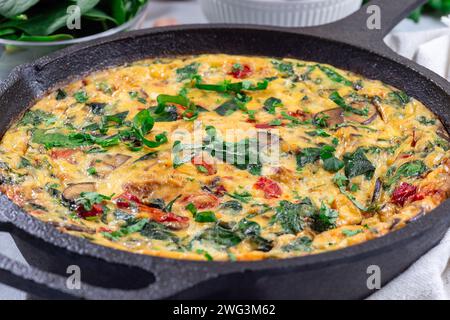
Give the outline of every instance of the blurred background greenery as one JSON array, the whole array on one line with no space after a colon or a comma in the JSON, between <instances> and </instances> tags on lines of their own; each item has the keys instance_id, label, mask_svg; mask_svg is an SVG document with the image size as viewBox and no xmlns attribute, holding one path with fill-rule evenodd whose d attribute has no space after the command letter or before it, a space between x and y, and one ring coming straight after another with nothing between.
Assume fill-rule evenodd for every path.
<instances>
[{"instance_id":1,"label":"blurred background greenery","mask_svg":"<svg viewBox=\"0 0 450 320\"><path fill-rule=\"evenodd\" d=\"M125 23L134 17L142 6L146 4L149 0L0 0L0 38L11 40L38 42L57 41L83 37L105 31ZM76 5L80 8L82 29L69 30L67 27L67 21L71 19L71 12L67 9L72 5Z\"/></svg>"}]
</instances>

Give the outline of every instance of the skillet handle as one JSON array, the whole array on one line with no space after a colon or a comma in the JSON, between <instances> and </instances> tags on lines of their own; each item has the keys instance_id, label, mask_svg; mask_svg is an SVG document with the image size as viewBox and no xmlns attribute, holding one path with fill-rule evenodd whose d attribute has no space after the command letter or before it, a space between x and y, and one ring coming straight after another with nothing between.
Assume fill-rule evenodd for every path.
<instances>
[{"instance_id":1,"label":"skillet handle","mask_svg":"<svg viewBox=\"0 0 450 320\"><path fill-rule=\"evenodd\" d=\"M75 282L73 277L74 273L68 273L67 277L47 272L11 259L0 252L0 282L7 285L34 295L41 298L56 299L82 299L105 300L149 300L170 298L206 280L211 276L204 270L187 270L178 266L178 271L171 270L167 270L167 266L158 268L152 271L156 280L145 288L127 290L110 288L105 288L80 282L78 287L74 286ZM82 269L80 274L82 279ZM179 273L184 275L180 277ZM73 270L69 272L77 272ZM179 274L175 275L177 271Z\"/></svg>"},{"instance_id":2,"label":"skillet handle","mask_svg":"<svg viewBox=\"0 0 450 320\"><path fill-rule=\"evenodd\" d=\"M171 298L190 288L219 276L219 272L201 265L189 265L181 260L171 260L164 263L156 263L140 262L136 265L131 265L131 269L122 272L133 272L134 268L142 269L144 276L148 278L150 284L134 289L120 289L108 288L83 282L83 266L80 271L80 288L71 289L68 285L69 278L73 273L62 275L52 273L11 259L0 252L0 282L15 288L35 295L42 298L83 299L110 299L114 300L125 299L133 300L137 299L148 300ZM14 212L13 205L6 205L0 212L0 232L9 232L19 237L23 236L23 231L14 224L15 215L7 212ZM76 262L76 256L70 260ZM47 250L53 250L50 246Z\"/></svg>"},{"instance_id":3,"label":"skillet handle","mask_svg":"<svg viewBox=\"0 0 450 320\"><path fill-rule=\"evenodd\" d=\"M404 18L410 14L421 5L426 3L428 0L371 0L368 4L364 5L360 10L342 20L330 24L303 29L302 32L306 32L315 35L348 43L360 47L377 49L383 42L384 37ZM377 15L380 19L377 25Z\"/></svg>"}]
</instances>

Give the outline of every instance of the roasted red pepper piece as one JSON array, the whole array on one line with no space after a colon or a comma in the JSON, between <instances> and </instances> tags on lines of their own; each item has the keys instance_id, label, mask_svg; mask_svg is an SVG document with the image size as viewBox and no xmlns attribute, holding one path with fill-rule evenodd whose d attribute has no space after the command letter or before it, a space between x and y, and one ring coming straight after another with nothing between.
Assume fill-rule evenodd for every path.
<instances>
[{"instance_id":1,"label":"roasted red pepper piece","mask_svg":"<svg viewBox=\"0 0 450 320\"><path fill-rule=\"evenodd\" d=\"M166 225L171 228L177 230L186 228L189 224L189 220L187 217L183 217L170 212L165 212L159 209L150 207L143 205L138 206L140 212L141 212L140 216L142 217L142 213L147 217L152 220Z\"/></svg>"},{"instance_id":2,"label":"roasted red pepper piece","mask_svg":"<svg viewBox=\"0 0 450 320\"><path fill-rule=\"evenodd\" d=\"M215 195L219 197L223 197L227 191L225 187L223 185L219 185L214 192Z\"/></svg>"},{"instance_id":3,"label":"roasted red pepper piece","mask_svg":"<svg viewBox=\"0 0 450 320\"><path fill-rule=\"evenodd\" d=\"M130 206L129 200L136 203L141 204L141 200L135 195L132 194L128 192L126 192L116 197L116 205L121 208L129 208Z\"/></svg>"},{"instance_id":4,"label":"roasted red pepper piece","mask_svg":"<svg viewBox=\"0 0 450 320\"><path fill-rule=\"evenodd\" d=\"M212 208L217 207L219 203L219 199L215 196L211 194L205 193L201 193L197 194L194 194L186 197L181 200L185 203L193 203L197 209L203 210L204 209Z\"/></svg>"},{"instance_id":5,"label":"roasted red pepper piece","mask_svg":"<svg viewBox=\"0 0 450 320\"><path fill-rule=\"evenodd\" d=\"M279 198L282 194L282 190L281 188L276 182L265 177L260 177L254 186L256 189L261 190L264 192L265 196L266 199Z\"/></svg>"},{"instance_id":6,"label":"roasted red pepper piece","mask_svg":"<svg viewBox=\"0 0 450 320\"><path fill-rule=\"evenodd\" d=\"M236 64L237 65L233 65L232 70L228 73L231 75L235 78L238 79L244 79L250 76L252 73L253 72L250 66L246 65Z\"/></svg>"},{"instance_id":7,"label":"roasted red pepper piece","mask_svg":"<svg viewBox=\"0 0 450 320\"><path fill-rule=\"evenodd\" d=\"M79 150L75 149L60 149L58 150L53 150L50 155L52 159L57 160L62 159L67 161L70 163L74 164L75 162L76 161L72 158L71 158L73 154L74 154Z\"/></svg>"},{"instance_id":8,"label":"roasted red pepper piece","mask_svg":"<svg viewBox=\"0 0 450 320\"><path fill-rule=\"evenodd\" d=\"M391 201L395 204L402 206L407 202L415 197L417 193L417 187L407 183L403 183L395 189L392 195L392 197Z\"/></svg>"},{"instance_id":9,"label":"roasted red pepper piece","mask_svg":"<svg viewBox=\"0 0 450 320\"><path fill-rule=\"evenodd\" d=\"M262 123L260 124L256 124L254 125L256 129L271 129L275 127L269 124L266 124Z\"/></svg>"},{"instance_id":10,"label":"roasted red pepper piece","mask_svg":"<svg viewBox=\"0 0 450 320\"><path fill-rule=\"evenodd\" d=\"M103 206L100 204L94 204L91 210L87 211L85 209L83 206L79 206L77 209L78 215L83 218L86 218L100 216L103 214Z\"/></svg>"},{"instance_id":11,"label":"roasted red pepper piece","mask_svg":"<svg viewBox=\"0 0 450 320\"><path fill-rule=\"evenodd\" d=\"M132 202L136 204L141 216L143 215L148 218L152 220L157 222L162 223L173 229L182 229L186 228L189 224L189 219L185 217L179 216L173 213L169 212L165 212L162 210L157 208L153 208L142 204L141 200L135 195L129 192L126 192L116 197L116 205L120 208L129 208Z\"/></svg>"}]
</instances>

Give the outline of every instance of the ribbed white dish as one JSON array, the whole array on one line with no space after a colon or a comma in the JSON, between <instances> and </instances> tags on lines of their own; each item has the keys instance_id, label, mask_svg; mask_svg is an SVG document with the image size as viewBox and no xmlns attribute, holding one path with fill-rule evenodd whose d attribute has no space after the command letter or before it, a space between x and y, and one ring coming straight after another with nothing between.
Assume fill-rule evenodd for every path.
<instances>
[{"instance_id":1,"label":"ribbed white dish","mask_svg":"<svg viewBox=\"0 0 450 320\"><path fill-rule=\"evenodd\" d=\"M282 26L291 27L311 26L324 24L333 22L343 18L358 10L362 4L362 0L200 0L204 13L210 22L221 23L239 23Z\"/></svg>"}]
</instances>

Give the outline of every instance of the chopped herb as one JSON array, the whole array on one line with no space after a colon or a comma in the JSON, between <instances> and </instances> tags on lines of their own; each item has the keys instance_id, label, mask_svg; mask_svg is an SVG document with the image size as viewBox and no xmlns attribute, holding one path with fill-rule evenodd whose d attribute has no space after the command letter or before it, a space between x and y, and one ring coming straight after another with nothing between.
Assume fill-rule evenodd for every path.
<instances>
[{"instance_id":1,"label":"chopped herb","mask_svg":"<svg viewBox=\"0 0 450 320\"><path fill-rule=\"evenodd\" d=\"M105 103L98 103L94 102L96 103L90 103L86 105L91 109L91 112L95 115L103 115L105 110L105 107L108 105Z\"/></svg>"},{"instance_id":2,"label":"chopped herb","mask_svg":"<svg viewBox=\"0 0 450 320\"><path fill-rule=\"evenodd\" d=\"M129 95L132 100L136 100L142 104L147 104L147 101L145 97L139 94L140 93L136 91L133 91L129 92Z\"/></svg>"},{"instance_id":3,"label":"chopped herb","mask_svg":"<svg viewBox=\"0 0 450 320\"><path fill-rule=\"evenodd\" d=\"M252 199L252 195L248 191L244 191L242 192L234 192L233 194L225 193L229 196L242 202L243 203L249 203Z\"/></svg>"},{"instance_id":4,"label":"chopped herb","mask_svg":"<svg viewBox=\"0 0 450 320\"><path fill-rule=\"evenodd\" d=\"M213 227L205 230L198 238L202 240L211 242L217 245L217 246L229 248L238 245L242 241L241 237L235 232L228 228L217 224Z\"/></svg>"},{"instance_id":5,"label":"chopped herb","mask_svg":"<svg viewBox=\"0 0 450 320\"><path fill-rule=\"evenodd\" d=\"M277 70L281 73L283 77L287 78L295 76L294 66L293 65L291 62L286 62L278 60L272 60L272 63L276 70Z\"/></svg>"},{"instance_id":6,"label":"chopped herb","mask_svg":"<svg viewBox=\"0 0 450 320\"><path fill-rule=\"evenodd\" d=\"M272 120L269 124L271 126L281 126L282 124L282 120L278 119L276 119Z\"/></svg>"},{"instance_id":7,"label":"chopped herb","mask_svg":"<svg viewBox=\"0 0 450 320\"><path fill-rule=\"evenodd\" d=\"M77 133L64 134L60 133L48 133L44 130L39 129L34 131L33 135L32 142L35 143L44 145L47 149L56 148L72 148L97 144L103 147L108 147L119 144L119 139L117 136L105 137L97 137L89 134Z\"/></svg>"},{"instance_id":8,"label":"chopped herb","mask_svg":"<svg viewBox=\"0 0 450 320\"><path fill-rule=\"evenodd\" d=\"M279 206L275 208L275 214L270 222L273 223L278 222L286 233L297 234L305 228L306 224L305 218L313 215L317 211L313 204L309 198L305 198L298 203L294 203L284 200L279 202Z\"/></svg>"},{"instance_id":9,"label":"chopped herb","mask_svg":"<svg viewBox=\"0 0 450 320\"><path fill-rule=\"evenodd\" d=\"M111 196L107 196L100 194L96 192L82 192L79 197L75 201L76 205L81 205L84 209L84 210L88 211L92 210L93 205L102 203L102 202L107 200L111 200Z\"/></svg>"},{"instance_id":10,"label":"chopped herb","mask_svg":"<svg viewBox=\"0 0 450 320\"><path fill-rule=\"evenodd\" d=\"M257 223L244 218L239 222L237 227L240 232L246 237L253 236L259 236L261 232L261 226Z\"/></svg>"},{"instance_id":11,"label":"chopped herb","mask_svg":"<svg viewBox=\"0 0 450 320\"><path fill-rule=\"evenodd\" d=\"M153 116L155 122L170 122L177 121L179 117L177 107L173 106L166 106L160 114L155 114L154 112L156 108L152 108L148 109L152 112L152 118Z\"/></svg>"},{"instance_id":12,"label":"chopped herb","mask_svg":"<svg viewBox=\"0 0 450 320\"><path fill-rule=\"evenodd\" d=\"M149 220L147 219L141 219L143 220L138 220L138 221L124 227L123 227L116 231L110 233L108 232L102 232L103 236L111 240L116 241L121 238L131 234L139 232L148 224Z\"/></svg>"},{"instance_id":13,"label":"chopped herb","mask_svg":"<svg viewBox=\"0 0 450 320\"><path fill-rule=\"evenodd\" d=\"M325 73L328 78L334 82L340 83L345 85L348 86L353 87L353 82L343 77L343 76L333 69L329 67L318 64L317 66L321 71Z\"/></svg>"},{"instance_id":14,"label":"chopped herb","mask_svg":"<svg viewBox=\"0 0 450 320\"><path fill-rule=\"evenodd\" d=\"M56 100L63 100L67 97L67 93L66 91L62 89L58 89L56 93Z\"/></svg>"},{"instance_id":15,"label":"chopped herb","mask_svg":"<svg viewBox=\"0 0 450 320\"><path fill-rule=\"evenodd\" d=\"M141 157L134 161L134 163L148 160L152 159L156 159L158 155L158 152L152 151L154 152L150 152Z\"/></svg>"},{"instance_id":16,"label":"chopped herb","mask_svg":"<svg viewBox=\"0 0 450 320\"><path fill-rule=\"evenodd\" d=\"M87 169L87 173L90 175L96 175L97 173L96 169L95 167L91 167Z\"/></svg>"},{"instance_id":17,"label":"chopped herb","mask_svg":"<svg viewBox=\"0 0 450 320\"><path fill-rule=\"evenodd\" d=\"M62 192L58 190L59 185L54 183L52 184L47 184L45 185L45 189L49 194L51 196L54 198L60 198L61 193Z\"/></svg>"},{"instance_id":18,"label":"chopped herb","mask_svg":"<svg viewBox=\"0 0 450 320\"><path fill-rule=\"evenodd\" d=\"M226 116L230 115L236 111L240 109L239 101L236 99L232 99L225 102L215 109L214 111L218 114L222 116Z\"/></svg>"},{"instance_id":19,"label":"chopped herb","mask_svg":"<svg viewBox=\"0 0 450 320\"><path fill-rule=\"evenodd\" d=\"M393 104L399 107L403 107L407 105L411 100L411 99L405 92L401 91L394 91L388 94L388 102L391 104Z\"/></svg>"},{"instance_id":20,"label":"chopped herb","mask_svg":"<svg viewBox=\"0 0 450 320\"><path fill-rule=\"evenodd\" d=\"M323 113L316 115L313 122L314 124L315 125L320 128L326 128L328 125L327 121L330 117L330 116L324 113Z\"/></svg>"},{"instance_id":21,"label":"chopped herb","mask_svg":"<svg viewBox=\"0 0 450 320\"><path fill-rule=\"evenodd\" d=\"M384 184L385 188L389 188L403 177L408 178L417 177L421 175L427 171L428 169L424 162L420 160L416 160L405 163L398 168L393 175L389 177L389 175L388 174L389 179Z\"/></svg>"},{"instance_id":22,"label":"chopped herb","mask_svg":"<svg viewBox=\"0 0 450 320\"><path fill-rule=\"evenodd\" d=\"M269 114L273 114L273 116L276 112L276 108L279 107L283 106L283 104L281 100L277 98L271 97L272 98L268 98L264 103L264 110L268 112Z\"/></svg>"},{"instance_id":23,"label":"chopped herb","mask_svg":"<svg viewBox=\"0 0 450 320\"><path fill-rule=\"evenodd\" d=\"M313 137L317 136L324 137L330 137L331 135L324 130L319 128L313 131L310 131L304 132L308 135Z\"/></svg>"},{"instance_id":24,"label":"chopped herb","mask_svg":"<svg viewBox=\"0 0 450 320\"><path fill-rule=\"evenodd\" d=\"M439 137L435 139L434 144L439 147L443 149L445 151L449 151L450 149L450 142L446 140Z\"/></svg>"},{"instance_id":25,"label":"chopped herb","mask_svg":"<svg viewBox=\"0 0 450 320\"><path fill-rule=\"evenodd\" d=\"M258 82L255 84L249 81L247 81L232 83L229 81L225 81L221 83L217 84L207 84L201 83L197 80L194 86L198 89L202 90L219 92L224 93L239 93L243 91L259 91L267 89L269 81L265 80Z\"/></svg>"},{"instance_id":26,"label":"chopped herb","mask_svg":"<svg viewBox=\"0 0 450 320\"><path fill-rule=\"evenodd\" d=\"M200 64L198 62L194 62L184 67L180 68L176 70L177 77L177 81L180 82L186 80L190 80L195 76L197 75Z\"/></svg>"},{"instance_id":27,"label":"chopped herb","mask_svg":"<svg viewBox=\"0 0 450 320\"><path fill-rule=\"evenodd\" d=\"M346 112L348 112L363 116L368 116L368 111L370 111L366 108L362 109L357 109L348 104L347 103L341 95L336 91L334 91L334 92L330 94L329 99L339 106Z\"/></svg>"},{"instance_id":28,"label":"chopped herb","mask_svg":"<svg viewBox=\"0 0 450 320\"><path fill-rule=\"evenodd\" d=\"M339 189L341 193L347 197L358 209L364 212L370 212L372 211L376 208L372 206L370 207L366 207L357 201L355 197L347 191L347 186L349 185L349 181L347 177L339 173L337 173L333 179L334 182Z\"/></svg>"},{"instance_id":29,"label":"chopped herb","mask_svg":"<svg viewBox=\"0 0 450 320\"><path fill-rule=\"evenodd\" d=\"M197 249L196 252L197 253L204 256L205 257L207 261L213 261L213 257L206 251L202 249Z\"/></svg>"},{"instance_id":30,"label":"chopped herb","mask_svg":"<svg viewBox=\"0 0 450 320\"><path fill-rule=\"evenodd\" d=\"M41 124L49 125L55 123L57 118L54 114L37 109L38 110L29 110L29 111L25 113L24 117L20 120L19 125L25 126L29 125L33 126L37 126Z\"/></svg>"},{"instance_id":31,"label":"chopped herb","mask_svg":"<svg viewBox=\"0 0 450 320\"><path fill-rule=\"evenodd\" d=\"M363 233L363 230L349 230L345 229L341 232L347 237L352 237L358 234Z\"/></svg>"},{"instance_id":32,"label":"chopped herb","mask_svg":"<svg viewBox=\"0 0 450 320\"><path fill-rule=\"evenodd\" d=\"M324 168L329 171L335 170L339 170L343 167L341 161L333 156L335 149L333 146L325 145L320 148L305 148L300 151L296 156L297 166L300 171L303 167L308 164L313 163L321 159L324 161Z\"/></svg>"},{"instance_id":33,"label":"chopped herb","mask_svg":"<svg viewBox=\"0 0 450 320\"><path fill-rule=\"evenodd\" d=\"M113 93L113 90L111 86L106 82L101 82L99 83L95 86L105 94L110 95Z\"/></svg>"},{"instance_id":34,"label":"chopped herb","mask_svg":"<svg viewBox=\"0 0 450 320\"><path fill-rule=\"evenodd\" d=\"M421 116L417 118L417 121L422 124L426 126L436 125L434 124L436 124L436 120L434 119L429 119L424 116Z\"/></svg>"},{"instance_id":35,"label":"chopped herb","mask_svg":"<svg viewBox=\"0 0 450 320\"><path fill-rule=\"evenodd\" d=\"M333 156L333 157L325 159L323 162L323 166L326 171L333 172L337 172L343 168L344 168L345 165L344 162Z\"/></svg>"},{"instance_id":36,"label":"chopped herb","mask_svg":"<svg viewBox=\"0 0 450 320\"><path fill-rule=\"evenodd\" d=\"M312 216L313 222L312 226L313 230L317 231L318 232L323 232L336 227L336 222L339 215L337 211L330 208L323 203L322 204L320 210L317 212Z\"/></svg>"},{"instance_id":37,"label":"chopped herb","mask_svg":"<svg viewBox=\"0 0 450 320\"><path fill-rule=\"evenodd\" d=\"M86 103L88 100L88 96L86 92L84 91L79 91L75 93L74 96L73 96L78 103Z\"/></svg>"},{"instance_id":38,"label":"chopped herb","mask_svg":"<svg viewBox=\"0 0 450 320\"><path fill-rule=\"evenodd\" d=\"M311 120L308 120L302 121L295 117L290 115L284 111L282 111L281 114L282 117L287 120L290 120L291 122L290 126L295 127L293 126L302 125L311 124Z\"/></svg>"},{"instance_id":39,"label":"chopped herb","mask_svg":"<svg viewBox=\"0 0 450 320\"><path fill-rule=\"evenodd\" d=\"M298 238L297 238L292 242L282 247L281 248L282 251L287 252L297 251L306 252L311 252L312 250L311 246L312 246L313 241L308 237L300 237Z\"/></svg>"},{"instance_id":40,"label":"chopped herb","mask_svg":"<svg viewBox=\"0 0 450 320\"><path fill-rule=\"evenodd\" d=\"M189 203L186 207L186 211L187 210L192 213L193 216L196 222L203 223L217 222L217 219L214 212L210 211L198 212L198 210L193 203Z\"/></svg>"},{"instance_id":41,"label":"chopped herb","mask_svg":"<svg viewBox=\"0 0 450 320\"><path fill-rule=\"evenodd\" d=\"M183 119L189 121L193 121L198 118L198 113L197 106L193 103L186 97L181 95L176 96L166 95L159 95L157 98L158 105L154 112L157 115L163 115L168 112L172 112L172 117L173 115L173 109L167 109L167 106L175 104L175 105L179 105L185 107L185 110L182 115Z\"/></svg>"},{"instance_id":42,"label":"chopped herb","mask_svg":"<svg viewBox=\"0 0 450 320\"><path fill-rule=\"evenodd\" d=\"M24 157L20 157L20 161L18 167L19 169L24 168L30 167L31 165L31 164L30 160L29 160Z\"/></svg>"},{"instance_id":43,"label":"chopped herb","mask_svg":"<svg viewBox=\"0 0 450 320\"><path fill-rule=\"evenodd\" d=\"M141 235L150 239L161 240L171 240L175 242L177 241L177 237L164 225L160 223L153 221L148 221L139 231Z\"/></svg>"},{"instance_id":44,"label":"chopped herb","mask_svg":"<svg viewBox=\"0 0 450 320\"><path fill-rule=\"evenodd\" d=\"M235 200L231 200L221 204L220 207L221 209L226 211L230 211L234 213L237 213L243 210L243 206L242 205L239 201Z\"/></svg>"}]
</instances>

